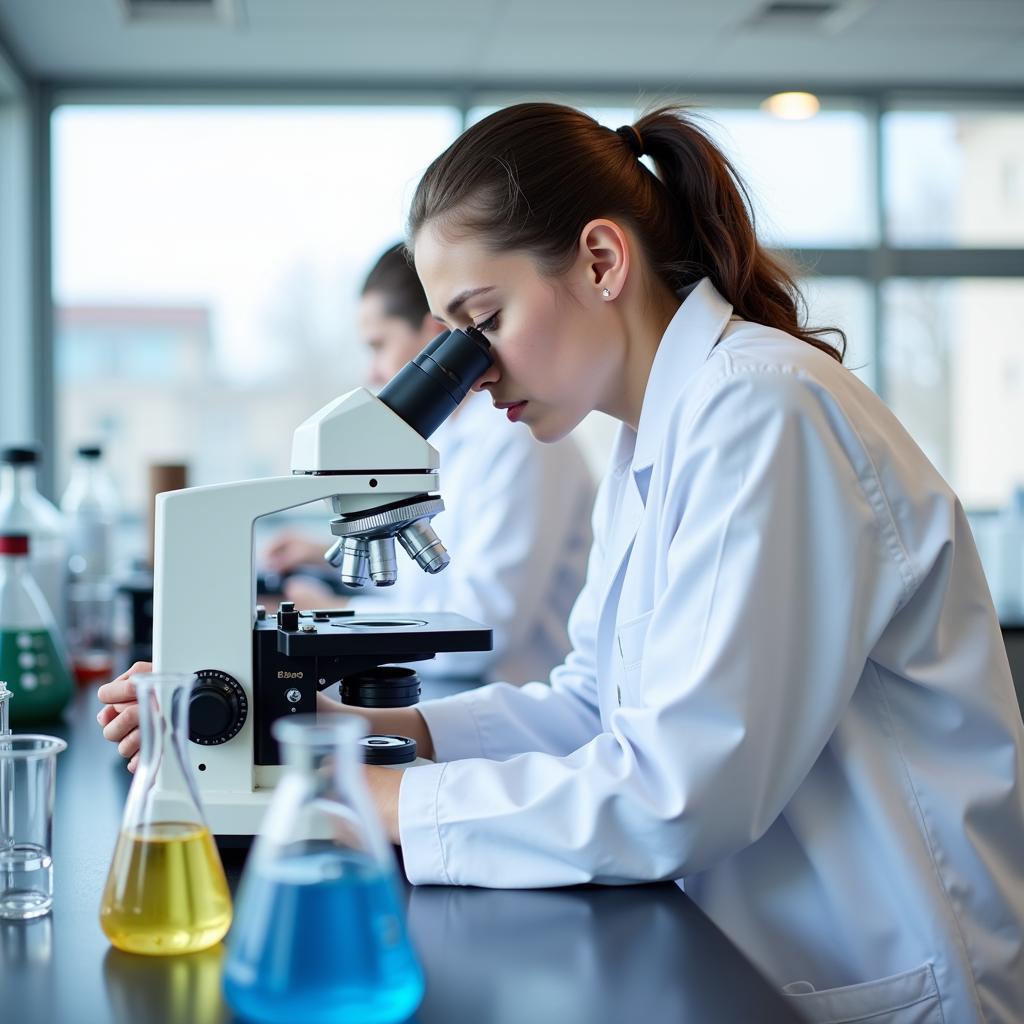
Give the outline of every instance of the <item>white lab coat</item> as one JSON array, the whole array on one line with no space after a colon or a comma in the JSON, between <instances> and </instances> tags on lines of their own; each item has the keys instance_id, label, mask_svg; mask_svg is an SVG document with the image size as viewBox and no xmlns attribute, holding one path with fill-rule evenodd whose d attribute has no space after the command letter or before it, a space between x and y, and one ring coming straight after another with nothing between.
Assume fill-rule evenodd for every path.
<instances>
[{"instance_id":1,"label":"white lab coat","mask_svg":"<svg viewBox=\"0 0 1024 1024\"><path fill-rule=\"evenodd\" d=\"M512 424L493 407L486 393L471 393L457 415L446 420L430 439L440 453L440 492L447 508L432 523L451 556L451 563L437 575L426 574L401 554L397 584L356 599L356 607L378 611L456 612L493 629L493 651L445 653L413 666L424 677L498 679L516 684L545 679L570 651L567 621L585 579L588 554L592 540L593 479L577 444L571 438L550 446L538 443L524 424Z\"/></svg>"},{"instance_id":2,"label":"white lab coat","mask_svg":"<svg viewBox=\"0 0 1024 1024\"><path fill-rule=\"evenodd\" d=\"M808 1020L905 1024L1024 1021L1024 824L1021 722L994 611L962 507L883 402L829 356L778 331L731 318L731 309L706 279L691 291L666 332L653 365L637 433L624 426L595 510L595 540L586 584L569 623L574 649L546 686L492 686L421 707L442 763L406 771L400 791L400 827L406 871L412 882L512 887L675 879L740 948L789 994Z\"/></svg>"}]
</instances>

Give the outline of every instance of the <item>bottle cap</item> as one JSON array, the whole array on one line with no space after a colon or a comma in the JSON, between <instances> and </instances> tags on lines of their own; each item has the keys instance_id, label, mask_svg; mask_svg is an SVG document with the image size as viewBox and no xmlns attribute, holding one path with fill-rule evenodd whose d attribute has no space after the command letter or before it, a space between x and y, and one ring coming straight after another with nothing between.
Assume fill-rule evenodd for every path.
<instances>
[{"instance_id":1,"label":"bottle cap","mask_svg":"<svg viewBox=\"0 0 1024 1024\"><path fill-rule=\"evenodd\" d=\"M77 447L77 455L82 458L87 459L98 459L102 457L102 448L97 445L86 445Z\"/></svg>"},{"instance_id":2,"label":"bottle cap","mask_svg":"<svg viewBox=\"0 0 1024 1024\"><path fill-rule=\"evenodd\" d=\"M39 445L10 446L0 449L0 462L8 464L35 464L40 460L41 450Z\"/></svg>"},{"instance_id":3,"label":"bottle cap","mask_svg":"<svg viewBox=\"0 0 1024 1024\"><path fill-rule=\"evenodd\" d=\"M29 551L29 537L25 534L0 534L0 554L15 555L27 555Z\"/></svg>"}]
</instances>

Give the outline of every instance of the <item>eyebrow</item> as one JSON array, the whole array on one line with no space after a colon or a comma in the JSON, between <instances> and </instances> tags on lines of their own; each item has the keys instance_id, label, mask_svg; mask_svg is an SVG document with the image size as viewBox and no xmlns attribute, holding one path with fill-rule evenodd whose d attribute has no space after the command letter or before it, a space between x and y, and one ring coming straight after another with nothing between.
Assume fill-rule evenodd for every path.
<instances>
[{"instance_id":1,"label":"eyebrow","mask_svg":"<svg viewBox=\"0 0 1024 1024\"><path fill-rule=\"evenodd\" d=\"M489 292L494 291L494 286L485 286L472 289L465 290L457 295L447 306L445 312L448 317L453 317L460 307L469 299L475 296Z\"/></svg>"}]
</instances>

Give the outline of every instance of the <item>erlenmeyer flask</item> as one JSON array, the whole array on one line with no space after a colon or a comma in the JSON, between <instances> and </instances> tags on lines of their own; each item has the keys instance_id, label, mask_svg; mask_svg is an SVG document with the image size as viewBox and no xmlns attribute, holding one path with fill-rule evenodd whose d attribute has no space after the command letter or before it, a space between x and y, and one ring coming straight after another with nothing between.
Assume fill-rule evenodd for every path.
<instances>
[{"instance_id":1,"label":"erlenmeyer flask","mask_svg":"<svg viewBox=\"0 0 1024 1024\"><path fill-rule=\"evenodd\" d=\"M363 720L347 714L318 720L313 715L277 720L272 729L283 750L286 769L276 789L243 875L225 970L225 992L230 1005L245 1018L270 1024L379 1024L406 1020L423 998L424 978L410 946L399 901L393 857L364 786L358 740L365 732Z\"/></svg>"},{"instance_id":2,"label":"erlenmeyer flask","mask_svg":"<svg viewBox=\"0 0 1024 1024\"><path fill-rule=\"evenodd\" d=\"M231 921L231 900L219 855L203 816L185 752L189 693L195 677L188 674L133 674L140 713L140 758L126 803L121 829L103 895L100 916L101 927L113 945L127 952L162 955L196 952L216 944L226 933Z\"/></svg>"}]
</instances>

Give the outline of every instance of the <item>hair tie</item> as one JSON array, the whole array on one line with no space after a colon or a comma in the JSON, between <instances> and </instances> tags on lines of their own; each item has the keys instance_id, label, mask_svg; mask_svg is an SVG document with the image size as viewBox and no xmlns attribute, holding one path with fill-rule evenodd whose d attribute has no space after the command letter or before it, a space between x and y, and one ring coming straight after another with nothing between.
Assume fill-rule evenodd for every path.
<instances>
[{"instance_id":1,"label":"hair tie","mask_svg":"<svg viewBox=\"0 0 1024 1024\"><path fill-rule=\"evenodd\" d=\"M636 158L640 158L644 153L644 145L642 137L639 131L632 125L624 125L615 130L618 135L626 141L631 151Z\"/></svg>"}]
</instances>

